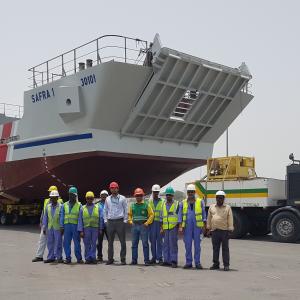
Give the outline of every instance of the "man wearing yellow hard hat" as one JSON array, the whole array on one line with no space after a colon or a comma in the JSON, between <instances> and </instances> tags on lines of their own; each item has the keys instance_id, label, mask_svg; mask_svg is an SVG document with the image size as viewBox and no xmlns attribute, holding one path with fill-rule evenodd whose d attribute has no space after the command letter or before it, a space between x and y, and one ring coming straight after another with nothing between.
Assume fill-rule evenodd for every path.
<instances>
[{"instance_id":1,"label":"man wearing yellow hard hat","mask_svg":"<svg viewBox=\"0 0 300 300\"><path fill-rule=\"evenodd\" d=\"M85 249L85 264L97 264L96 255L96 250L98 235L101 234L104 227L103 215L103 211L101 206L93 203L95 197L93 192L90 191L86 193L86 205L82 206L80 210L78 222L78 230L80 233L81 238L83 238L84 245Z\"/></svg>"},{"instance_id":2,"label":"man wearing yellow hard hat","mask_svg":"<svg viewBox=\"0 0 300 300\"><path fill-rule=\"evenodd\" d=\"M47 235L43 234L42 222L46 209L47 206L50 202L50 197L49 197L45 199L44 200L43 208L40 219L40 223L41 231L38 243L38 245L35 258L32 259L32 262L36 262L43 261L43 256L46 248L47 242ZM58 191L57 187L53 185L54 186L50 186L48 190L49 194L53 191ZM60 197L58 200L58 203L63 203L63 201Z\"/></svg>"}]
</instances>

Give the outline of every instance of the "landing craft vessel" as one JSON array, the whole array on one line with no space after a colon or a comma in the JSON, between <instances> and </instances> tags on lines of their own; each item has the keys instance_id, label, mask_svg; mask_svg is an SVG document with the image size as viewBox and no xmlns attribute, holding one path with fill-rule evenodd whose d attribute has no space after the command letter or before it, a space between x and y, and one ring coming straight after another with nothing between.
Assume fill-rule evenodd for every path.
<instances>
[{"instance_id":1,"label":"landing craft vessel","mask_svg":"<svg viewBox=\"0 0 300 300\"><path fill-rule=\"evenodd\" d=\"M206 163L206 159L212 155L213 146L216 141L253 98L247 87L251 75L245 63L236 69L206 60L163 46L157 33L152 43L140 39L114 35L105 35L29 69L31 86L24 94L24 113L22 117L18 115L9 115L3 112L0 116L0 198L20 200L38 199L44 196L49 185L56 184L61 194L65 195L70 185L77 185L82 196L85 191L92 190L96 192L105 187L113 180L119 181L122 194L129 195L137 185L148 191L153 183L166 184L183 173Z\"/></svg>"}]
</instances>

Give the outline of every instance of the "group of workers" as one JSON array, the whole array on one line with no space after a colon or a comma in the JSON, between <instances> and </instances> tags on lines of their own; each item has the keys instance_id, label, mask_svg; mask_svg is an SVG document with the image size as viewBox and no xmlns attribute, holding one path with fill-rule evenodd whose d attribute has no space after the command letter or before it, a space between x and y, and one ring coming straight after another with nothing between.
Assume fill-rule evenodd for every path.
<instances>
[{"instance_id":1,"label":"group of workers","mask_svg":"<svg viewBox=\"0 0 300 300\"><path fill-rule=\"evenodd\" d=\"M36 255L32 262L43 261L47 263L55 262L68 264L72 262L71 251L71 244L73 239L74 247L74 253L78 263L83 263L81 251L81 237L84 244L84 256L86 264L96 264L103 261L103 240L105 235L108 241L108 256L107 265L114 264L114 240L117 233L121 245L120 258L122 265L126 265L126 229L127 223L132 226L131 230L132 236L132 256L131 265L136 265L138 261L138 248L139 240L142 241L144 260L146 266L158 263L163 266L170 266L175 269L178 264L178 236L183 235L186 262L183 268L188 269L193 268L193 260L196 269L203 269L200 259L201 251L201 241L203 236L211 236L213 248L213 264L210 269L214 270L220 268L219 253L222 245L222 251L224 270L229 271L229 234L233 229L233 220L231 208L224 203L226 195L224 191L217 191L216 196L216 204L211 205L206 215L204 200L197 198L195 185L191 184L187 185L187 197L181 203L174 199L175 190L171 187L167 187L165 191L165 200L160 197L161 187L157 184L152 186L152 195L148 201L144 200L145 194L142 188L135 189L134 193L135 201L129 204L124 196L119 194L119 184L112 181L109 186L110 194L104 189L100 194L100 202L96 201L94 193L90 191L86 193L86 204L82 205L79 201L77 188L72 186L69 190L69 199L65 204L60 197L56 186L50 186L49 191L49 198L45 199L41 219L41 232ZM42 259L47 244L48 251L47 260ZM62 247L65 254L65 261L62 257ZM152 255L150 260L149 240ZM194 258L191 252L194 246Z\"/></svg>"}]
</instances>

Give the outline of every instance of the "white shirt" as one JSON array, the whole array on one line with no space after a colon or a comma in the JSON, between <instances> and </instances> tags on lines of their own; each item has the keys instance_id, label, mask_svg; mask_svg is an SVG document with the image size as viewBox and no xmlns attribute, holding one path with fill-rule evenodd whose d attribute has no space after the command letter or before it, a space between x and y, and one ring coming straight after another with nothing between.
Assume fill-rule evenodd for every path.
<instances>
[{"instance_id":1,"label":"white shirt","mask_svg":"<svg viewBox=\"0 0 300 300\"><path fill-rule=\"evenodd\" d=\"M128 217L128 208L127 199L123 196L118 194L117 196L109 195L106 199L104 207L104 221L106 224L107 220L110 220L119 219L123 218L124 219L124 223L127 223Z\"/></svg>"}]
</instances>

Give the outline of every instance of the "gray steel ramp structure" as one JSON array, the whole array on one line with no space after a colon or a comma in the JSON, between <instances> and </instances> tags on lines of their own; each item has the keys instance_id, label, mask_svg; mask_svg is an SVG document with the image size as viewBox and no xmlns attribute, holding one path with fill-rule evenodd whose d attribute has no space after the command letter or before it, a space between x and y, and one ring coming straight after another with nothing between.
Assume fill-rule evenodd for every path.
<instances>
[{"instance_id":1,"label":"gray steel ramp structure","mask_svg":"<svg viewBox=\"0 0 300 300\"><path fill-rule=\"evenodd\" d=\"M231 123L240 113L253 97L246 92L248 82L252 77L244 63L238 68L231 68L163 47L158 50L153 59L153 74L132 110L121 131L121 135L175 142L197 144L201 141L205 141L205 136L211 131L209 142L214 142L223 132Z\"/></svg>"}]
</instances>

